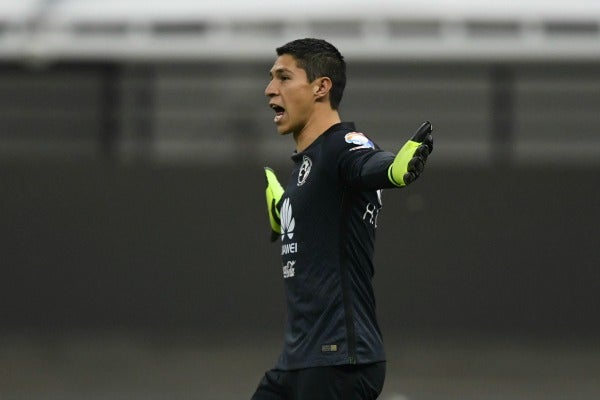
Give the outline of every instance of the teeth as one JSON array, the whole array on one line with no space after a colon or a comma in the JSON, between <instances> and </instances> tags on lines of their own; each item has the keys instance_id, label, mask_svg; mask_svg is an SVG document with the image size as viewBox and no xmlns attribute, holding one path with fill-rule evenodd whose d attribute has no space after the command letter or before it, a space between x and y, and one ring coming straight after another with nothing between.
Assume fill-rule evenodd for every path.
<instances>
[{"instance_id":1,"label":"teeth","mask_svg":"<svg viewBox=\"0 0 600 400\"><path fill-rule=\"evenodd\" d=\"M275 115L273 121L276 123L280 121L283 117L285 113L285 110L281 107L275 104L270 104L270 107L275 111Z\"/></svg>"}]
</instances>

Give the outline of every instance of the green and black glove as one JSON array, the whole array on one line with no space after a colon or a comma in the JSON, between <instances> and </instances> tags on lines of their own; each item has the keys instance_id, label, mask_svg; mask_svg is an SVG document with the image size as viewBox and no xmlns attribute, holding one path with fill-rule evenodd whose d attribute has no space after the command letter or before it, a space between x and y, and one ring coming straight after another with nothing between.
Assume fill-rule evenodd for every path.
<instances>
[{"instance_id":1,"label":"green and black glove","mask_svg":"<svg viewBox=\"0 0 600 400\"><path fill-rule=\"evenodd\" d=\"M423 170L429 155L433 150L432 127L430 121L425 121L409 141L407 141L397 154L393 162L388 169L388 178L391 183L398 187L403 187L411 183L417 179Z\"/></svg>"},{"instance_id":2,"label":"green and black glove","mask_svg":"<svg viewBox=\"0 0 600 400\"><path fill-rule=\"evenodd\" d=\"M271 227L271 241L275 242L281 233L280 210L280 202L284 192L283 188L279 182L273 170L269 167L265 167L266 180L267 180L266 195L267 208Z\"/></svg>"}]
</instances>

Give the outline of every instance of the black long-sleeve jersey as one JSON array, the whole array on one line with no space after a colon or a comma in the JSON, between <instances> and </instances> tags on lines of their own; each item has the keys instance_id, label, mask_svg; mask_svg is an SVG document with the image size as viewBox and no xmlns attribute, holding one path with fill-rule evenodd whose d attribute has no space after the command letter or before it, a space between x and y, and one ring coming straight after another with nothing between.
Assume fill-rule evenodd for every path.
<instances>
[{"instance_id":1,"label":"black long-sleeve jersey","mask_svg":"<svg viewBox=\"0 0 600 400\"><path fill-rule=\"evenodd\" d=\"M387 168L393 161L395 155L381 150L366 136L356 131L353 123L347 122L334 125L314 141L305 151L293 154L294 168L280 203L282 252L282 263L287 309L284 347L277 364L277 369L290 370L316 366L371 363L385 360L382 337L376 318L376 307L372 281L374 275L373 256L378 214L382 206L380 189L394 186L387 180Z\"/></svg>"}]
</instances>

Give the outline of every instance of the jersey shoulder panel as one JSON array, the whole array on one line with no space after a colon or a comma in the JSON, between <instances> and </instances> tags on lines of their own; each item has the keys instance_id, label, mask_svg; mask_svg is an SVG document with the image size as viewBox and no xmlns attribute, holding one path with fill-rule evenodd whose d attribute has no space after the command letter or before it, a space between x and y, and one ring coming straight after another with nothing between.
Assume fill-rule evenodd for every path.
<instances>
[{"instance_id":1,"label":"jersey shoulder panel","mask_svg":"<svg viewBox=\"0 0 600 400\"><path fill-rule=\"evenodd\" d=\"M353 129L353 126L343 129L339 129L331 132L324 144L324 149L326 154L329 159L340 161L343 159L352 158L353 155L358 155L365 152L377 150L380 148L364 133Z\"/></svg>"},{"instance_id":2,"label":"jersey shoulder panel","mask_svg":"<svg viewBox=\"0 0 600 400\"><path fill-rule=\"evenodd\" d=\"M331 132L327 141L327 147L334 151L347 150L355 151L362 149L376 149L377 147L375 143L364 133L359 131L346 128L347 129L341 129Z\"/></svg>"},{"instance_id":3,"label":"jersey shoulder panel","mask_svg":"<svg viewBox=\"0 0 600 400\"><path fill-rule=\"evenodd\" d=\"M346 179L352 179L352 177L360 175L360 169L365 160L371 157L375 152L379 152L380 150L376 143L370 139L367 135L355 129L351 124L342 127L346 129L337 129L330 134L324 144L324 155L331 163L335 165L335 170Z\"/></svg>"}]
</instances>

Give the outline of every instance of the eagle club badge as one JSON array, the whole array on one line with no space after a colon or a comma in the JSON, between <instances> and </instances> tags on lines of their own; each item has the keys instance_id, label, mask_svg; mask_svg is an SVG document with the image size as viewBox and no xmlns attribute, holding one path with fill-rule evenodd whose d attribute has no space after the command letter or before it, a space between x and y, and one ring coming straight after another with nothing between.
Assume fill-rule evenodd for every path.
<instances>
[{"instance_id":1,"label":"eagle club badge","mask_svg":"<svg viewBox=\"0 0 600 400\"><path fill-rule=\"evenodd\" d=\"M307 156L303 156L303 160L299 170L298 177L297 186L302 186L306 181L311 171L312 165L312 160Z\"/></svg>"}]
</instances>

